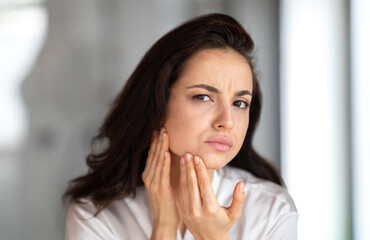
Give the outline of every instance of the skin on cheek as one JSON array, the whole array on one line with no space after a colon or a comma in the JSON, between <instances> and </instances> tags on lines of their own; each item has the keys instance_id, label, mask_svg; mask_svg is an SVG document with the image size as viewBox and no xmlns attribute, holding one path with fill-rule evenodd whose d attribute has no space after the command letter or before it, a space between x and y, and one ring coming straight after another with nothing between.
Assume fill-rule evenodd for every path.
<instances>
[{"instance_id":1,"label":"skin on cheek","mask_svg":"<svg viewBox=\"0 0 370 240\"><path fill-rule=\"evenodd\" d=\"M183 154L179 146L181 142L181 135L183 135L183 128L184 124L181 117L179 114L175 114L171 111L172 107L171 109L170 107L168 117L165 123L165 126L167 130L169 136L170 144L170 150L172 153L177 155L181 157Z\"/></svg>"},{"instance_id":2,"label":"skin on cheek","mask_svg":"<svg viewBox=\"0 0 370 240\"><path fill-rule=\"evenodd\" d=\"M170 151L180 157L186 153L189 152L194 152L195 149L191 146L191 142L196 142L195 136L192 135L187 127L179 121L178 124L172 124L170 121L166 126L169 135L170 143ZM189 139L193 139L193 141L189 141Z\"/></svg>"},{"instance_id":3,"label":"skin on cheek","mask_svg":"<svg viewBox=\"0 0 370 240\"><path fill-rule=\"evenodd\" d=\"M185 98L179 98L181 99L174 98L168 106L168 112L166 121L165 126L169 135L170 143L170 151L174 154L181 156L190 151L193 150L189 144L189 140L193 140L191 142L195 142L195 134L192 135L190 132L193 132L193 124L198 121L198 120L193 117L193 108L187 103ZM174 91L174 96L176 93Z\"/></svg>"}]
</instances>

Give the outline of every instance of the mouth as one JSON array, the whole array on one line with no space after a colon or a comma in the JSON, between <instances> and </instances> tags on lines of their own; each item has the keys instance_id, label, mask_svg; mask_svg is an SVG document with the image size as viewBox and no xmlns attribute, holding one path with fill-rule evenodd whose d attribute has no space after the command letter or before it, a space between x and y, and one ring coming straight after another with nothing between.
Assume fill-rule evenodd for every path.
<instances>
[{"instance_id":1,"label":"mouth","mask_svg":"<svg viewBox=\"0 0 370 240\"><path fill-rule=\"evenodd\" d=\"M211 138L204 142L213 148L219 151L223 152L227 152L231 149L233 145L233 141L230 138L222 136L217 136Z\"/></svg>"}]
</instances>

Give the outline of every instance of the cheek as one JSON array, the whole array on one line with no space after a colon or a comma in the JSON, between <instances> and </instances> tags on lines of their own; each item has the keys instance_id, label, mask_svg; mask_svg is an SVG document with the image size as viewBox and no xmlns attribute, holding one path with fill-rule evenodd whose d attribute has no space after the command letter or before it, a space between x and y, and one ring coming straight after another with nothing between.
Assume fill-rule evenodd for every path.
<instances>
[{"instance_id":1,"label":"cheek","mask_svg":"<svg viewBox=\"0 0 370 240\"><path fill-rule=\"evenodd\" d=\"M238 139L238 143L237 150L238 148L238 153L243 143L247 133L249 125L249 115L248 118L240 121L237 127L236 135Z\"/></svg>"},{"instance_id":2,"label":"cheek","mask_svg":"<svg viewBox=\"0 0 370 240\"><path fill-rule=\"evenodd\" d=\"M195 150L193 145L196 145L195 137L197 136L196 133L197 131L196 126L199 125L199 120L189 116L190 114L185 110L187 109L182 109L182 111L173 111L172 112L170 108L165 124L169 136L170 146L170 151L177 155L181 156L187 152L190 152Z\"/></svg>"},{"instance_id":3,"label":"cheek","mask_svg":"<svg viewBox=\"0 0 370 240\"><path fill-rule=\"evenodd\" d=\"M172 124L175 122L167 122L166 127L168 132L170 144L170 151L175 154L179 156L183 155L187 152L195 152L196 150L196 144L197 146L195 139L197 135L192 126L186 123L180 124L184 121L179 121L178 124Z\"/></svg>"}]
</instances>

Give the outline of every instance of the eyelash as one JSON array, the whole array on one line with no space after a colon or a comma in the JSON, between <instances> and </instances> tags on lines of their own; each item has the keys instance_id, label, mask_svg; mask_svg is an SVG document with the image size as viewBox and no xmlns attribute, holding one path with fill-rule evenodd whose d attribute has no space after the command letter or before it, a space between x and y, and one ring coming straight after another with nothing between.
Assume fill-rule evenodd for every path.
<instances>
[{"instance_id":1,"label":"eyelash","mask_svg":"<svg viewBox=\"0 0 370 240\"><path fill-rule=\"evenodd\" d=\"M249 103L245 101L240 100L236 100L238 101L233 102L233 106L235 106L241 109L247 109L249 107ZM192 99L203 102L210 100L211 100L211 97L205 94L197 94L199 95L194 95L192 98ZM241 104L242 106L242 104L246 105L244 107L240 107ZM205 97L209 98L208 100L204 100Z\"/></svg>"},{"instance_id":2,"label":"eyelash","mask_svg":"<svg viewBox=\"0 0 370 240\"><path fill-rule=\"evenodd\" d=\"M192 98L196 100L204 102L205 101L207 101L201 98L208 97L210 101L210 98L211 100L210 96L209 96L205 94L199 94L192 97Z\"/></svg>"}]
</instances>

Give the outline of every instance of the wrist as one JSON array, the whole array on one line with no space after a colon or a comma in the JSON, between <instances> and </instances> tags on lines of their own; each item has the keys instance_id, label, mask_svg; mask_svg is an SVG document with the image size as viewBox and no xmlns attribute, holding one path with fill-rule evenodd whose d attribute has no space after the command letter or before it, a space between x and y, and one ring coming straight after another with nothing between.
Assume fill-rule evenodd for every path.
<instances>
[{"instance_id":1,"label":"wrist","mask_svg":"<svg viewBox=\"0 0 370 240\"><path fill-rule=\"evenodd\" d=\"M154 225L153 228L152 233L151 240L175 240L177 237L177 226L175 226L168 224L161 224L157 225Z\"/></svg>"},{"instance_id":2,"label":"wrist","mask_svg":"<svg viewBox=\"0 0 370 240\"><path fill-rule=\"evenodd\" d=\"M202 236L198 236L194 238L197 240L211 240L215 239L222 240L229 240L229 233L225 234L227 235L218 235L218 236L216 239L215 236L206 236L208 237Z\"/></svg>"}]
</instances>

